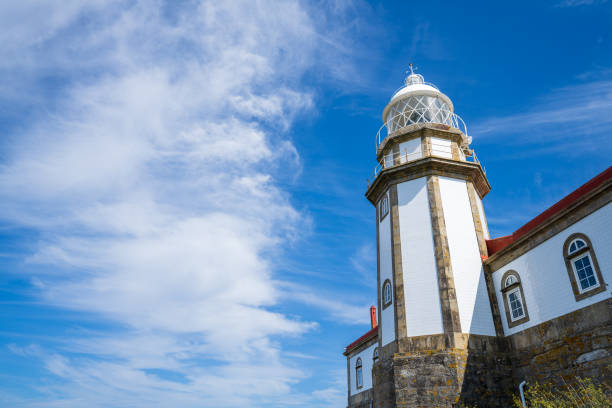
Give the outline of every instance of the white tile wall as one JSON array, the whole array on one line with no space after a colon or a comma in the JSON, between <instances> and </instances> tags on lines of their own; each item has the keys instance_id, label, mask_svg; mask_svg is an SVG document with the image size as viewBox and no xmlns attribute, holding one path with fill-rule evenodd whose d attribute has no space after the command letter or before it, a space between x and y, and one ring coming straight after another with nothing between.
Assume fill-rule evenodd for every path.
<instances>
[{"instance_id":1,"label":"white tile wall","mask_svg":"<svg viewBox=\"0 0 612 408\"><path fill-rule=\"evenodd\" d=\"M354 395L360 392L362 392L372 387L372 378L373 356L374 349L379 343L375 343L357 354L350 357L349 362L349 374L348 372L350 387L350 395ZM363 387L358 389L356 386L356 362L358 357L362 358L363 381Z\"/></svg>"},{"instance_id":2,"label":"white tile wall","mask_svg":"<svg viewBox=\"0 0 612 408\"><path fill-rule=\"evenodd\" d=\"M439 296L439 292L428 197L425 177L398 184L398 200L401 242L402 263L404 282L405 308L407 335L414 336L443 333L443 328Z\"/></svg>"},{"instance_id":3,"label":"white tile wall","mask_svg":"<svg viewBox=\"0 0 612 408\"><path fill-rule=\"evenodd\" d=\"M579 221L496 271L492 275L505 334L510 335L571 312L611 297L610 286L612 282L612 204L609 204ZM575 232L582 232L590 238L604 279L608 286L608 290L577 302L574 298L562 252L564 243L567 237ZM501 290L501 279L504 273L511 269L517 271L521 279L530 320L526 323L508 329Z\"/></svg>"},{"instance_id":4,"label":"white tile wall","mask_svg":"<svg viewBox=\"0 0 612 408\"><path fill-rule=\"evenodd\" d=\"M494 336L495 331L482 264L467 188L465 181L446 177L439 177L439 183L452 267L462 332Z\"/></svg>"}]
</instances>

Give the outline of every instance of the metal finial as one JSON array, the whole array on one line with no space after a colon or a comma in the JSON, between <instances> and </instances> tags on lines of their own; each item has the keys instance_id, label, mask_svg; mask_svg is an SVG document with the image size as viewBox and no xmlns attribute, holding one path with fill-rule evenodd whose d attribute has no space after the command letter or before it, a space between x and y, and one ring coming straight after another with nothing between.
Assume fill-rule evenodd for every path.
<instances>
[{"instance_id":1,"label":"metal finial","mask_svg":"<svg viewBox=\"0 0 612 408\"><path fill-rule=\"evenodd\" d=\"M414 70L418 69L416 68L418 67L413 67L413 63L409 63L409 67L410 75L414 75ZM405 72L408 73L408 71Z\"/></svg>"}]
</instances>

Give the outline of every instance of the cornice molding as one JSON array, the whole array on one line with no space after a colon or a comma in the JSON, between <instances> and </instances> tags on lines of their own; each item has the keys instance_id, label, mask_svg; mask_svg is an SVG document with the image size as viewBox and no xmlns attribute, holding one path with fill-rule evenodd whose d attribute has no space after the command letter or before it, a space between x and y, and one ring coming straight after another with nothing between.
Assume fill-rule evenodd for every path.
<instances>
[{"instance_id":1,"label":"cornice molding","mask_svg":"<svg viewBox=\"0 0 612 408\"><path fill-rule=\"evenodd\" d=\"M457 178L471 181L481 199L490 191L491 187L481 166L477 163L460 161L430 156L388 168L382 171L369 187L365 194L367 199L374 205L379 201L380 195L392 185L418 178L429 176L443 176Z\"/></svg>"}]
</instances>

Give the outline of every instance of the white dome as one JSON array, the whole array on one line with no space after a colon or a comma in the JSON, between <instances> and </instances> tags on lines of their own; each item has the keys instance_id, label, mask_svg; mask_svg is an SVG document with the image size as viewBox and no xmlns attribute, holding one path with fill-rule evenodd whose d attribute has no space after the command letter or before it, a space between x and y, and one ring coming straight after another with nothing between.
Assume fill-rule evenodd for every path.
<instances>
[{"instance_id":1,"label":"white dome","mask_svg":"<svg viewBox=\"0 0 612 408\"><path fill-rule=\"evenodd\" d=\"M414 123L440 123L455 127L457 127L453 118L454 107L450 99L438 90L434 85L426 83L421 75L412 73L405 79L405 86L395 93L383 111L383 121L387 126L389 133L392 133L397 130Z\"/></svg>"}]
</instances>

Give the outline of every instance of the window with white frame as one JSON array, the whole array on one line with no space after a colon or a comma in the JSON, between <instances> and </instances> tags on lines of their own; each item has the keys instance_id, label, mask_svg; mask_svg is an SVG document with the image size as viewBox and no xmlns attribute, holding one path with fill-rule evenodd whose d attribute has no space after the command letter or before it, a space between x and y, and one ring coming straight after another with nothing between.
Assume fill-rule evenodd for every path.
<instances>
[{"instance_id":1,"label":"window with white frame","mask_svg":"<svg viewBox=\"0 0 612 408\"><path fill-rule=\"evenodd\" d=\"M563 250L569 278L576 300L578 301L601 292L605 290L605 286L597 260L593 246L590 240L585 234L580 233L576 233L571 235L566 239Z\"/></svg>"},{"instance_id":2,"label":"window with white frame","mask_svg":"<svg viewBox=\"0 0 612 408\"><path fill-rule=\"evenodd\" d=\"M511 321L515 321L524 317L525 316L524 311L523 302L521 297L519 288L517 288L507 293L508 298L508 302L510 307Z\"/></svg>"},{"instance_id":3,"label":"window with white frame","mask_svg":"<svg viewBox=\"0 0 612 408\"><path fill-rule=\"evenodd\" d=\"M591 290L599 286L597 279L592 266L592 261L589 254L586 254L572 259L572 266L577 277L579 282L578 288L581 293Z\"/></svg>"},{"instance_id":4,"label":"window with white frame","mask_svg":"<svg viewBox=\"0 0 612 408\"><path fill-rule=\"evenodd\" d=\"M379 357L379 352L378 347L375 347L373 353L373 361L377 361Z\"/></svg>"},{"instance_id":5,"label":"window with white frame","mask_svg":"<svg viewBox=\"0 0 612 408\"><path fill-rule=\"evenodd\" d=\"M392 290L391 283L389 279L388 279L384 281L382 289L382 301L383 309L384 309L389 306L392 302Z\"/></svg>"},{"instance_id":6,"label":"window with white frame","mask_svg":"<svg viewBox=\"0 0 612 408\"><path fill-rule=\"evenodd\" d=\"M583 239L574 239L571 243L568 251L570 255L587 246Z\"/></svg>"},{"instance_id":7,"label":"window with white frame","mask_svg":"<svg viewBox=\"0 0 612 408\"><path fill-rule=\"evenodd\" d=\"M588 252L583 252L576 254L582 249L587 247L586 243L581 239L577 238L572 241L569 247L568 256L577 255L571 259L571 264L576 275L579 290L581 293L596 288L599 284L593 268L593 263Z\"/></svg>"},{"instance_id":8,"label":"window with white frame","mask_svg":"<svg viewBox=\"0 0 612 408\"><path fill-rule=\"evenodd\" d=\"M379 214L380 214L379 218L381 222L389 212L389 203L388 194L385 193L383 197L380 201L379 208Z\"/></svg>"},{"instance_id":9,"label":"window with white frame","mask_svg":"<svg viewBox=\"0 0 612 408\"><path fill-rule=\"evenodd\" d=\"M502 278L502 293L506 316L506 320L509 328L522 324L529 320L523 289L519 274L513 270L508 270Z\"/></svg>"},{"instance_id":10,"label":"window with white frame","mask_svg":"<svg viewBox=\"0 0 612 408\"><path fill-rule=\"evenodd\" d=\"M357 358L355 367L356 373L356 388L362 388L363 386L363 373L362 362L361 358Z\"/></svg>"}]
</instances>

